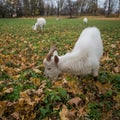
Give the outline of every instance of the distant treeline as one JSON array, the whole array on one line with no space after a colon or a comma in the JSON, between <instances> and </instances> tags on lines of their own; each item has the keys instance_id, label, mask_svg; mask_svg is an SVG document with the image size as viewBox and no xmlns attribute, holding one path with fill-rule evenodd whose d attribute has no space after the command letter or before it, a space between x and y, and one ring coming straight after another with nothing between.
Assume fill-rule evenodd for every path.
<instances>
[{"instance_id":1,"label":"distant treeline","mask_svg":"<svg viewBox=\"0 0 120 120\"><path fill-rule=\"evenodd\" d=\"M59 16L62 15L67 15L71 17L75 17L83 15L103 15L107 17L112 16L119 16L120 14L120 0L105 0L104 4L101 7L100 4L98 1L99 0L0 0L0 16L1 18L10 17L21 17L26 16L24 17L35 16L46 16L55 15Z\"/></svg>"}]
</instances>

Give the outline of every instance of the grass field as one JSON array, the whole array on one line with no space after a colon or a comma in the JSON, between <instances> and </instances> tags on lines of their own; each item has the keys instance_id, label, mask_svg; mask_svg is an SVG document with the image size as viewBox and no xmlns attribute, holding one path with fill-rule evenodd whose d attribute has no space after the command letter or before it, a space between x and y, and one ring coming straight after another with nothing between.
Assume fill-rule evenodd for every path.
<instances>
[{"instance_id":1,"label":"grass field","mask_svg":"<svg viewBox=\"0 0 120 120\"><path fill-rule=\"evenodd\" d=\"M88 25L83 24L82 18L71 19L67 18L62 18L58 21L56 21L55 17L47 17L46 19L47 23L43 32L32 31L32 25L36 22L36 18L30 18L0 19L0 119L5 120L60 120L58 119L65 120L120 120L120 20L110 19L112 20L106 19L94 18L90 17L89 20ZM99 74L99 80L96 82L94 82L92 76L82 76L82 80L83 84L80 84L76 77L74 76L64 74L61 80L57 81L52 85L52 81L44 77L43 73L44 69L42 62L48 52L50 48L53 44L57 44L58 48L57 48L60 55L65 54L67 51L72 49L82 30L88 26L96 26L100 29L103 41L104 49L104 55L101 60L101 64Z\"/></svg>"}]
</instances>

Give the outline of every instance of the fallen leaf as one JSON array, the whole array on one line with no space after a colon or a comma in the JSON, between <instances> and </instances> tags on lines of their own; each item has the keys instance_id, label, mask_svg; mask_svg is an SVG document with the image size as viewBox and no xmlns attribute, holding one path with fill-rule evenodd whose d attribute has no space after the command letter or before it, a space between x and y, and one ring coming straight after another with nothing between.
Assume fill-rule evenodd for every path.
<instances>
[{"instance_id":1,"label":"fallen leaf","mask_svg":"<svg viewBox=\"0 0 120 120\"><path fill-rule=\"evenodd\" d=\"M47 83L45 82L47 81L42 81L40 86L39 89L44 89L45 88Z\"/></svg>"},{"instance_id":2,"label":"fallen leaf","mask_svg":"<svg viewBox=\"0 0 120 120\"><path fill-rule=\"evenodd\" d=\"M66 85L65 86L68 92L75 94L82 94L82 91L78 85L77 82L73 81L68 81Z\"/></svg>"},{"instance_id":3,"label":"fallen leaf","mask_svg":"<svg viewBox=\"0 0 120 120\"><path fill-rule=\"evenodd\" d=\"M20 113L15 112L10 115L14 118L16 119L14 120L19 120L20 119L19 114Z\"/></svg>"},{"instance_id":4,"label":"fallen leaf","mask_svg":"<svg viewBox=\"0 0 120 120\"><path fill-rule=\"evenodd\" d=\"M106 83L107 84L102 84L98 81L95 83L99 90L100 95L101 94L105 94L107 91L112 89L112 84Z\"/></svg>"},{"instance_id":5,"label":"fallen leaf","mask_svg":"<svg viewBox=\"0 0 120 120\"><path fill-rule=\"evenodd\" d=\"M0 85L1 84L5 83L5 81L0 81Z\"/></svg>"},{"instance_id":6,"label":"fallen leaf","mask_svg":"<svg viewBox=\"0 0 120 120\"><path fill-rule=\"evenodd\" d=\"M115 108L118 109L120 109L120 94L118 94L118 95L113 97L113 98L116 102Z\"/></svg>"},{"instance_id":7,"label":"fallen leaf","mask_svg":"<svg viewBox=\"0 0 120 120\"><path fill-rule=\"evenodd\" d=\"M106 53L102 58L101 60L102 62L107 61L111 61L113 59L111 58L110 58L108 53Z\"/></svg>"},{"instance_id":8,"label":"fallen leaf","mask_svg":"<svg viewBox=\"0 0 120 120\"><path fill-rule=\"evenodd\" d=\"M35 68L33 68L33 71L38 74L41 74L41 71L39 69Z\"/></svg>"},{"instance_id":9,"label":"fallen leaf","mask_svg":"<svg viewBox=\"0 0 120 120\"><path fill-rule=\"evenodd\" d=\"M39 89L35 92L39 95L41 95L43 93L43 89Z\"/></svg>"},{"instance_id":10,"label":"fallen leaf","mask_svg":"<svg viewBox=\"0 0 120 120\"><path fill-rule=\"evenodd\" d=\"M34 77L30 78L30 79L34 85L39 86L40 86L40 79L38 78L32 78Z\"/></svg>"},{"instance_id":11,"label":"fallen leaf","mask_svg":"<svg viewBox=\"0 0 120 120\"><path fill-rule=\"evenodd\" d=\"M60 119L63 120L69 120L68 116L67 118L68 112L68 110L66 105L64 105L63 104L62 109L59 113Z\"/></svg>"},{"instance_id":12,"label":"fallen leaf","mask_svg":"<svg viewBox=\"0 0 120 120\"><path fill-rule=\"evenodd\" d=\"M27 92L25 90L24 92L20 92L20 96L21 98L19 100L20 104L19 102L20 105L21 103L22 107L25 101L28 105L33 107L35 105L35 101L32 101Z\"/></svg>"},{"instance_id":13,"label":"fallen leaf","mask_svg":"<svg viewBox=\"0 0 120 120\"><path fill-rule=\"evenodd\" d=\"M69 119L70 120L74 120L76 116L76 110L72 110L68 112L67 116Z\"/></svg>"},{"instance_id":14,"label":"fallen leaf","mask_svg":"<svg viewBox=\"0 0 120 120\"><path fill-rule=\"evenodd\" d=\"M41 97L37 96L36 97L35 95L34 100L37 104L41 99Z\"/></svg>"},{"instance_id":15,"label":"fallen leaf","mask_svg":"<svg viewBox=\"0 0 120 120\"><path fill-rule=\"evenodd\" d=\"M79 109L79 117L84 116L87 114L85 110L85 107L83 107Z\"/></svg>"},{"instance_id":16,"label":"fallen leaf","mask_svg":"<svg viewBox=\"0 0 120 120\"><path fill-rule=\"evenodd\" d=\"M116 45L115 44L111 44L111 48L116 48Z\"/></svg>"},{"instance_id":17,"label":"fallen leaf","mask_svg":"<svg viewBox=\"0 0 120 120\"><path fill-rule=\"evenodd\" d=\"M2 91L5 93L11 93L15 90L13 88L9 88Z\"/></svg>"},{"instance_id":18,"label":"fallen leaf","mask_svg":"<svg viewBox=\"0 0 120 120\"><path fill-rule=\"evenodd\" d=\"M7 102L8 101L0 101L0 116L2 116L7 107L6 108Z\"/></svg>"},{"instance_id":19,"label":"fallen leaf","mask_svg":"<svg viewBox=\"0 0 120 120\"><path fill-rule=\"evenodd\" d=\"M113 70L115 73L120 73L120 67L114 67Z\"/></svg>"},{"instance_id":20,"label":"fallen leaf","mask_svg":"<svg viewBox=\"0 0 120 120\"><path fill-rule=\"evenodd\" d=\"M16 103L17 102L7 102L7 107L14 106Z\"/></svg>"},{"instance_id":21,"label":"fallen leaf","mask_svg":"<svg viewBox=\"0 0 120 120\"><path fill-rule=\"evenodd\" d=\"M67 102L71 105L75 105L77 108L82 100L81 98L77 97L71 99Z\"/></svg>"}]
</instances>

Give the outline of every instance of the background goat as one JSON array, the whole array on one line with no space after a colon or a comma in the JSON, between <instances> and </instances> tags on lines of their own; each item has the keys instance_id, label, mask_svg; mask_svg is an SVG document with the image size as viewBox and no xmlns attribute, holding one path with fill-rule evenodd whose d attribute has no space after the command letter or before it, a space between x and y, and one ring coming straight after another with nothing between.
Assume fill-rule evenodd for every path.
<instances>
[{"instance_id":1,"label":"background goat","mask_svg":"<svg viewBox=\"0 0 120 120\"><path fill-rule=\"evenodd\" d=\"M46 22L45 18L38 18L36 24L35 22L35 26L34 24L32 28L34 30L39 30L40 27L40 30L44 30L43 29L46 24Z\"/></svg>"},{"instance_id":2,"label":"background goat","mask_svg":"<svg viewBox=\"0 0 120 120\"><path fill-rule=\"evenodd\" d=\"M83 21L86 25L88 22L88 18L85 17L83 20Z\"/></svg>"},{"instance_id":3,"label":"background goat","mask_svg":"<svg viewBox=\"0 0 120 120\"><path fill-rule=\"evenodd\" d=\"M90 74L94 74L92 75L96 78L98 75L99 66L100 62L100 58L102 57L103 53L103 47L100 32L98 28L94 27L89 27L85 29L84 29L81 34L76 43L72 51L71 52L61 56L58 56L56 49L56 47L52 47L43 62L45 69L44 74L51 79L55 80L63 73L68 73L79 76L81 75Z\"/></svg>"}]
</instances>

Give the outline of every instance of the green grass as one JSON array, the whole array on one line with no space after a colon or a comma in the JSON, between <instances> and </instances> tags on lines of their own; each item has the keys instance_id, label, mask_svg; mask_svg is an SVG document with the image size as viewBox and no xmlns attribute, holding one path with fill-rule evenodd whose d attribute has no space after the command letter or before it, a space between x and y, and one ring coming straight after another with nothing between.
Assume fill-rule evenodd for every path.
<instances>
[{"instance_id":1,"label":"green grass","mask_svg":"<svg viewBox=\"0 0 120 120\"><path fill-rule=\"evenodd\" d=\"M105 20L101 19L89 18L88 25L84 25L81 18L71 19L63 18L58 21L53 17L46 17L47 23L43 32L32 31L32 25L36 22L36 18L30 18L0 19L0 101L5 101L16 102L17 107L13 107L11 112L9 112L10 106L5 106L9 109L4 111L0 117L2 118L7 117L5 118L13 119L10 114L16 111L28 110L23 108L24 104L20 102L21 94L27 94L31 100L35 102L33 106L34 110L29 107L29 113L25 115L21 112L19 116L23 120L26 116L26 120L30 118L28 114L32 114L34 119L39 120L46 118L52 118L59 119L59 113L62 108L62 104L66 104L69 110L73 110L79 113L79 108L77 108L68 104L68 100L77 96L81 97L84 104L78 107L82 107L85 106L85 110L88 119L93 120L114 119L119 120L120 116L120 110L119 112L120 104L119 100L120 92L120 73L113 69L119 69L120 59L119 49L120 41L120 20ZM65 77L70 85L68 90L64 85L61 89L62 82L60 82L59 87L56 85L52 85L52 81L43 76L44 68L42 62L48 52L50 48L53 44L57 44L58 48L59 55L65 54L65 52L72 49L80 34L83 29L88 26L96 26L100 29L104 47L104 56L101 62L100 72L99 79L99 83L104 86L109 88L101 88L99 84L96 88L96 83L90 81L94 79L90 76L81 77L83 78L84 87L81 93L81 90L78 85L78 82L76 77L66 75ZM26 92L27 90L36 91L40 89L44 90L41 96L40 94L40 103L36 102L34 98L38 99L35 92ZM5 89L13 88L14 91L6 94ZM33 70L36 68L40 70L40 74ZM84 113L83 116L76 116L82 119L85 119ZM28 101L27 108L32 102ZM22 107L18 106L22 104ZM44 81L45 83L43 88ZM76 88L73 86L77 86Z\"/></svg>"}]
</instances>

